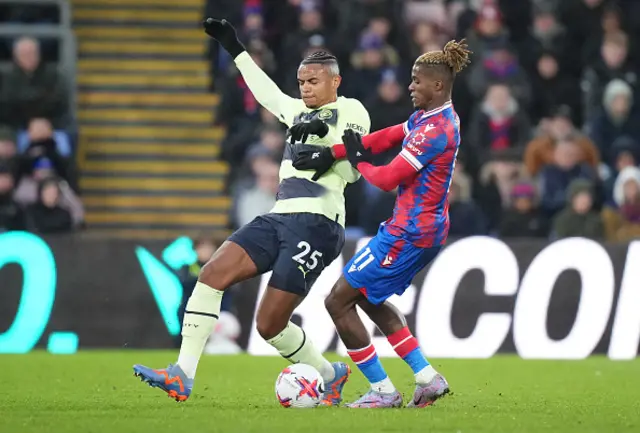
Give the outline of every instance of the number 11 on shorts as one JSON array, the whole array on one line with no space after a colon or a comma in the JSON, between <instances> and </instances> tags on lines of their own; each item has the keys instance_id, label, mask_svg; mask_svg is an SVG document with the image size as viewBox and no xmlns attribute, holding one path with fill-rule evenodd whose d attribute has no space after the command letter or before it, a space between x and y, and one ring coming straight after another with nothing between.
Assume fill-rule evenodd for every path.
<instances>
[{"instance_id":1,"label":"number 11 on shorts","mask_svg":"<svg viewBox=\"0 0 640 433\"><path fill-rule=\"evenodd\" d=\"M360 271L368 265L374 260L374 256L371 252L371 248L367 247L354 261L351 266L348 272L350 273L356 271Z\"/></svg>"}]
</instances>

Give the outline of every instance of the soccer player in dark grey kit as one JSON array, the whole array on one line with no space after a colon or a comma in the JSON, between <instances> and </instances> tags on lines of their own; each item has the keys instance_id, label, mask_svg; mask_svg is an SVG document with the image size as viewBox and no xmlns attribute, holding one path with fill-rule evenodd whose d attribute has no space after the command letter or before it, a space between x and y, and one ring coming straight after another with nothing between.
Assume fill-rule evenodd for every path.
<instances>
[{"instance_id":1,"label":"soccer player in dark grey kit","mask_svg":"<svg viewBox=\"0 0 640 433\"><path fill-rule=\"evenodd\" d=\"M324 268L338 256L343 248L345 219L344 188L359 179L359 173L346 160L335 163L321 178L310 171L297 170L292 165L291 145L304 142L326 147L340 143L343 130L352 129L364 135L369 132L370 120L368 113L359 101L338 96L337 92L341 79L336 58L325 52L312 54L301 62L297 73L301 99L289 97L256 65L240 42L232 25L228 21L209 18L204 23L205 32L218 41L232 56L247 85L258 101L288 127L286 151L280 169L280 183L276 204L269 214L260 216L231 235L202 269L192 295L186 306L182 333L183 339L177 363L165 369L154 369L140 365L133 366L135 374L154 387L158 387L178 401L187 400L191 393L197 366L205 344L217 321L224 292L231 285L269 271L273 273L257 313L257 328L260 335L290 362L307 364L316 368L324 378L323 405L336 405L340 403L342 389L350 373L348 365L342 362L330 363L311 342L300 327L290 321L292 313L304 298Z\"/></svg>"}]
</instances>

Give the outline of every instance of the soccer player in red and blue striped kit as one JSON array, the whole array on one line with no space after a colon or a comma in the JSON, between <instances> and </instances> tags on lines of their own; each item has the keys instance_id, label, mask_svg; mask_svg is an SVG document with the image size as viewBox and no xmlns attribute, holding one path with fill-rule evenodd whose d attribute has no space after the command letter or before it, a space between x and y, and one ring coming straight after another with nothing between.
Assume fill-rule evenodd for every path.
<instances>
[{"instance_id":1,"label":"soccer player in red and blue striped kit","mask_svg":"<svg viewBox=\"0 0 640 433\"><path fill-rule=\"evenodd\" d=\"M427 361L401 313L386 300L394 294L402 295L418 272L433 260L446 242L449 228L448 195L460 142L459 119L451 103L452 87L456 74L469 64L469 52L464 42L451 41L440 51L426 53L417 59L412 70L412 81L409 88L416 110L405 123L387 128L362 137L351 129L344 131L343 144L329 148L301 145L296 148L293 165L299 169L316 169L316 177L328 171L335 160L346 157L368 182L386 191L398 190L393 216L381 225L376 236L347 263L342 276L324 302L349 355L371 384L370 391L348 406L355 408L400 407L403 403L402 395L395 388L379 360L368 333L356 310L357 305L370 317L387 337L396 352L414 371L416 387L412 401L406 407L426 407L449 392L448 382ZM375 166L369 163L373 154L381 153L400 145L402 149L397 157L386 166ZM323 404L341 401L339 391L332 395ZM348 379L347 372L342 383Z\"/></svg>"}]
</instances>

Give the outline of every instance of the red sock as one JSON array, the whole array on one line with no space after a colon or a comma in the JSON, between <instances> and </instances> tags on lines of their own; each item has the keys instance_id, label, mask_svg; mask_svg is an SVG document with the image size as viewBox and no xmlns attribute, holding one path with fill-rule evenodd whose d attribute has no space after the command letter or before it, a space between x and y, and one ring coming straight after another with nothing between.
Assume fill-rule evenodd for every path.
<instances>
[{"instance_id":1,"label":"red sock","mask_svg":"<svg viewBox=\"0 0 640 433\"><path fill-rule=\"evenodd\" d=\"M414 350L419 347L418 341L411 333L408 327L405 327L389 336L388 335L388 340L397 354L403 359L410 353Z\"/></svg>"},{"instance_id":2,"label":"red sock","mask_svg":"<svg viewBox=\"0 0 640 433\"><path fill-rule=\"evenodd\" d=\"M377 355L373 344L371 344L365 348L354 350L348 350L349 355L353 361L369 381L372 384L379 383L388 377Z\"/></svg>"},{"instance_id":3,"label":"red sock","mask_svg":"<svg viewBox=\"0 0 640 433\"><path fill-rule=\"evenodd\" d=\"M371 360L376 356L376 351L374 346L371 344L366 347L361 349L353 350L348 350L347 352L350 357L355 364L361 364Z\"/></svg>"}]
</instances>

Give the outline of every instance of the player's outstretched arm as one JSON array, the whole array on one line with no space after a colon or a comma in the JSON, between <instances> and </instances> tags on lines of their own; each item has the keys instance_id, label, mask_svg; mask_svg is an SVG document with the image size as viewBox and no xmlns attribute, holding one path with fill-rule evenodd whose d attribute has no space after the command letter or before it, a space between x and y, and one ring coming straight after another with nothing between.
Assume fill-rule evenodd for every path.
<instances>
[{"instance_id":1,"label":"player's outstretched arm","mask_svg":"<svg viewBox=\"0 0 640 433\"><path fill-rule=\"evenodd\" d=\"M362 142L364 147L371 150L373 154L377 154L382 153L392 148L401 145L405 137L405 131L404 124L397 124L369 134L362 137ZM337 144L331 147L332 154L335 159L345 159L347 154L344 144Z\"/></svg>"},{"instance_id":2,"label":"player's outstretched arm","mask_svg":"<svg viewBox=\"0 0 640 433\"><path fill-rule=\"evenodd\" d=\"M292 162L294 167L299 170L315 170L316 172L312 180L316 181L333 166L336 161L346 159L347 155L345 145L341 143L328 148L323 146L298 144L294 146ZM369 150L373 154L379 154L401 144L405 136L404 124L399 124L375 132L362 137L362 143L365 149Z\"/></svg>"},{"instance_id":3,"label":"player's outstretched arm","mask_svg":"<svg viewBox=\"0 0 640 433\"><path fill-rule=\"evenodd\" d=\"M237 37L236 29L225 19L220 20L208 17L203 23L204 30L209 36L217 40L232 56L247 85L259 103L276 116L281 121L289 125L292 120L289 113L296 108L296 100L283 93L279 88L253 60Z\"/></svg>"},{"instance_id":4,"label":"player's outstretched arm","mask_svg":"<svg viewBox=\"0 0 640 433\"><path fill-rule=\"evenodd\" d=\"M417 173L414 167L398 154L388 165L382 166L374 166L367 162L362 162L357 165L357 168L366 180L373 185L383 190L388 192L393 190L401 184L405 180L411 179Z\"/></svg>"},{"instance_id":5,"label":"player's outstretched arm","mask_svg":"<svg viewBox=\"0 0 640 433\"><path fill-rule=\"evenodd\" d=\"M357 168L364 178L373 185L385 191L391 191L397 187L403 181L411 178L416 175L417 170L407 159L400 155L396 156L388 165L382 166L374 166L369 162L373 156L373 152L364 146L363 139L359 134L351 130L346 130L342 138L344 143L348 159L352 166Z\"/></svg>"}]
</instances>

